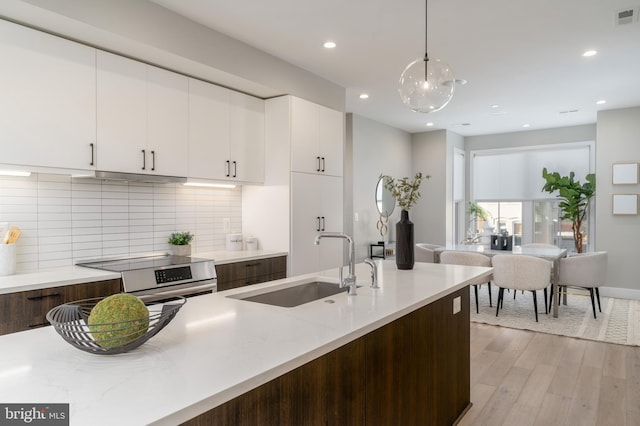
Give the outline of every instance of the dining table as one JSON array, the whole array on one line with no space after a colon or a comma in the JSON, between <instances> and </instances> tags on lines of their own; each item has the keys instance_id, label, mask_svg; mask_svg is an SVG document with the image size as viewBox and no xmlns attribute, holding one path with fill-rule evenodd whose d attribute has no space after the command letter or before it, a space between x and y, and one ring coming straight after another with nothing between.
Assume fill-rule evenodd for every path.
<instances>
[{"instance_id":1,"label":"dining table","mask_svg":"<svg viewBox=\"0 0 640 426\"><path fill-rule=\"evenodd\" d=\"M434 261L439 264L440 254L444 251L456 251L480 253L492 257L495 255L502 254L527 255L542 258L551 261L553 265L552 272L551 283L557 286L559 275L560 259L567 256L567 249L559 248L549 248L513 246L512 250L499 250L493 249L489 246L481 244L458 244L454 245L449 245L438 248L434 250ZM558 318L558 311L559 297L553 297L553 317Z\"/></svg>"}]
</instances>

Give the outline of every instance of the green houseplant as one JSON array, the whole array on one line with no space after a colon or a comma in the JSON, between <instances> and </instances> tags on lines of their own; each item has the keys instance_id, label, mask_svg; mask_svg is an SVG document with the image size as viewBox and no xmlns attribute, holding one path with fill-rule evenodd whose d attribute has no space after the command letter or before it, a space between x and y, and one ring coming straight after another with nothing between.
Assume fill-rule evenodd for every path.
<instances>
[{"instance_id":1,"label":"green houseplant","mask_svg":"<svg viewBox=\"0 0 640 426\"><path fill-rule=\"evenodd\" d=\"M488 221L491 217L491 213L474 201L469 201L468 203L467 214L469 215L468 226L468 231L467 238L463 241L466 243L476 243L480 241L480 235L478 229L479 222L482 221L484 227L490 227L489 229L493 229Z\"/></svg>"},{"instance_id":2,"label":"green houseplant","mask_svg":"<svg viewBox=\"0 0 640 426\"><path fill-rule=\"evenodd\" d=\"M191 253L191 248L190 244L194 236L194 235L187 231L181 232L175 232L171 234L167 242L172 245L172 254L178 256L189 256Z\"/></svg>"},{"instance_id":3,"label":"green houseplant","mask_svg":"<svg viewBox=\"0 0 640 426\"><path fill-rule=\"evenodd\" d=\"M424 175L419 171L411 181L408 177L397 179L387 176L380 176L385 177L384 186L396 200L401 209L401 217L400 221L396 223L396 264L398 269L412 269L415 263L414 250L414 224L409 219L409 210L417 201L420 197L419 189L422 180L431 178L429 175Z\"/></svg>"},{"instance_id":4,"label":"green houseplant","mask_svg":"<svg viewBox=\"0 0 640 426\"><path fill-rule=\"evenodd\" d=\"M583 241L584 233L582 229L583 221L587 214L591 199L595 194L596 181L595 174L591 173L585 176L586 182L582 184L575 179L575 172L570 172L569 176L562 176L557 172L549 173L546 168L543 168L542 175L546 182L541 190L551 193L558 191L557 197L562 201L558 204L563 213L562 219L571 220L573 235L576 250L579 254L583 252Z\"/></svg>"}]
</instances>

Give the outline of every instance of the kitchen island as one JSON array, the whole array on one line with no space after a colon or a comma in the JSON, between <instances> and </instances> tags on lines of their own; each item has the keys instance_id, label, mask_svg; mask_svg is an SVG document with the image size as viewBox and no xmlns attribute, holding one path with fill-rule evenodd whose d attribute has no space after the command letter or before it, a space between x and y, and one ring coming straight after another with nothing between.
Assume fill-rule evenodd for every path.
<instances>
[{"instance_id":1,"label":"kitchen island","mask_svg":"<svg viewBox=\"0 0 640 426\"><path fill-rule=\"evenodd\" d=\"M459 358L452 353L443 353L440 358L466 360L466 365L454 365L452 369L461 371L468 407L469 353L467 282L476 277L490 273L490 268L416 263L414 270L398 271L392 261L378 261L379 290L368 287L370 268L365 264L357 264L358 295L350 297L343 293L291 308L285 308L230 298L228 296L264 288L292 284L303 278L319 277L337 281L336 270L259 284L249 290L242 288L191 298L170 324L156 336L132 352L113 356L92 355L75 349L61 339L51 327L0 336L0 403L69 403L71 425L140 425L145 424L174 425L205 415L220 415L213 412L307 365L332 354L387 326L444 300L444 310L452 314L460 303L461 311L456 314L462 327L460 333L444 338L464 356ZM447 329L451 320L434 316L428 325L432 330ZM347 390L334 388L329 383L325 392L335 396ZM340 377L349 377L354 371L341 369ZM430 371L437 371L441 366L429 365ZM435 351L445 351L447 346L440 346ZM373 371L371 375L376 377L383 371ZM383 403L384 395L378 395L379 402Z\"/></svg>"}]
</instances>

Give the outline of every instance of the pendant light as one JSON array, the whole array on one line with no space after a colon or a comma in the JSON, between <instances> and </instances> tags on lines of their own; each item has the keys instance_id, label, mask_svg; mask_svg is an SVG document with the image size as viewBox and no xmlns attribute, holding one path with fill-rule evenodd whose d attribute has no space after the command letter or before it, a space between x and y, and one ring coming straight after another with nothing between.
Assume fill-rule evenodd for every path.
<instances>
[{"instance_id":1,"label":"pendant light","mask_svg":"<svg viewBox=\"0 0 640 426\"><path fill-rule=\"evenodd\" d=\"M427 10L427 0L425 0L425 53L424 58L418 58L407 66L401 75L399 83L399 94L404 104L410 109L417 112L426 113L434 112L440 110L446 106L452 98L454 90L454 80L453 73L450 66L446 63L438 59L429 59L427 51L427 19L428 15Z\"/></svg>"}]
</instances>

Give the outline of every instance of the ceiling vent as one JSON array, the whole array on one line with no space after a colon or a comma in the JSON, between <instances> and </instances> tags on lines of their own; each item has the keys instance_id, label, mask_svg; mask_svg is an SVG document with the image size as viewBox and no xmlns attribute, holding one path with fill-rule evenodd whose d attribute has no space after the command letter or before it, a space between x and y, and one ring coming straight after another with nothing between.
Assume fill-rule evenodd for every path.
<instances>
[{"instance_id":1,"label":"ceiling vent","mask_svg":"<svg viewBox=\"0 0 640 426\"><path fill-rule=\"evenodd\" d=\"M637 21L638 11L638 7L634 8L631 8L620 10L615 13L615 22L617 26L619 26L634 23L632 22Z\"/></svg>"}]
</instances>

